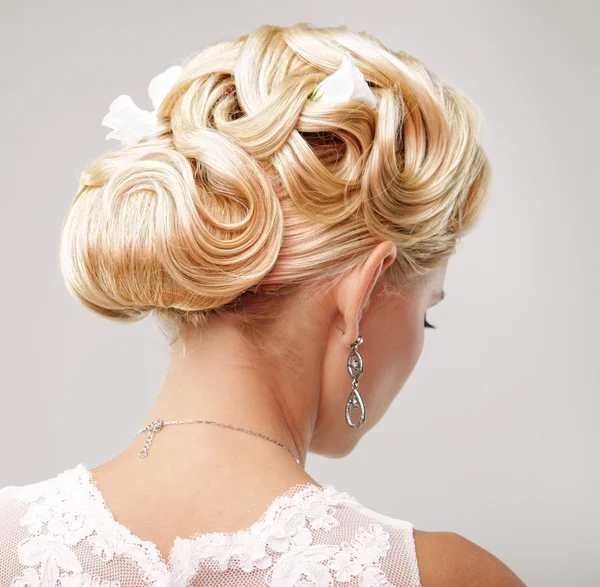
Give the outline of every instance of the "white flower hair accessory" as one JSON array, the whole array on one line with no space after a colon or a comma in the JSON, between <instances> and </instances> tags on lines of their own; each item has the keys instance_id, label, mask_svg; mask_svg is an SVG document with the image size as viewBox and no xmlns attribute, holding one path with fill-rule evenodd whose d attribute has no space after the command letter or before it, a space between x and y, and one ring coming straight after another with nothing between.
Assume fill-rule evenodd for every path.
<instances>
[{"instance_id":1,"label":"white flower hair accessory","mask_svg":"<svg viewBox=\"0 0 600 587\"><path fill-rule=\"evenodd\" d=\"M148 87L148 94L151 100L154 110L150 112L142 109L137 106L129 95L120 95L110 104L109 111L102 120L101 125L114 129L106 136L106 140L113 139L120 140L122 145L131 146L152 133L158 125L157 111L165 98L180 78L182 70L182 66L172 66L153 78Z\"/></svg>"},{"instance_id":2,"label":"white flower hair accessory","mask_svg":"<svg viewBox=\"0 0 600 587\"><path fill-rule=\"evenodd\" d=\"M323 103L334 104L344 103L352 99L361 100L368 104L371 108L375 108L377 103L376 98L366 81L362 73L355 64L352 55L348 52L346 52L339 68L320 83L309 96L309 100Z\"/></svg>"},{"instance_id":3,"label":"white flower hair accessory","mask_svg":"<svg viewBox=\"0 0 600 587\"><path fill-rule=\"evenodd\" d=\"M148 87L148 94L152 103L153 111L144 110L138 107L129 95L120 95L110 104L109 111L102 120L101 124L114 130L107 134L106 139L120 140L123 146L131 146L153 133L158 125L157 111L165 98L179 80L183 69L181 66L172 66L153 78ZM344 103L352 99L361 100L374 109L377 103L376 98L366 81L362 73L355 64L351 54L346 52L338 69L319 83L307 98L312 101L330 104L337 104Z\"/></svg>"}]
</instances>

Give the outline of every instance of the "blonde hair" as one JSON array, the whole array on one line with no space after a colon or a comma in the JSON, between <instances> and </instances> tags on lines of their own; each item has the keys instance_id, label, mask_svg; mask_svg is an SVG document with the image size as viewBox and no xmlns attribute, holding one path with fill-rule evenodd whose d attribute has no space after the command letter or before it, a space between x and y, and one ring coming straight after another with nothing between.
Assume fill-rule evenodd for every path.
<instances>
[{"instance_id":1,"label":"blonde hair","mask_svg":"<svg viewBox=\"0 0 600 587\"><path fill-rule=\"evenodd\" d=\"M393 52L368 33L351 31L348 27L318 28L302 23L289 27L266 25L238 38L211 46L185 60L181 79L160 106L158 131L134 145L101 155L83 171L77 193L65 219L61 242L61 268L69 291L87 307L106 317L134 321L151 312L170 324L200 325L208 315L237 308L250 297L282 295L340 276L369 254L377 243L389 239L398 245L398 256L387 272L391 281L399 287L435 267L454 252L458 240L478 218L488 189L491 167L477 139L479 111L465 95L443 83L421 61L403 52ZM334 106L306 100L315 85L338 68L345 50L351 53L378 100L376 110L355 102Z\"/></svg>"}]
</instances>

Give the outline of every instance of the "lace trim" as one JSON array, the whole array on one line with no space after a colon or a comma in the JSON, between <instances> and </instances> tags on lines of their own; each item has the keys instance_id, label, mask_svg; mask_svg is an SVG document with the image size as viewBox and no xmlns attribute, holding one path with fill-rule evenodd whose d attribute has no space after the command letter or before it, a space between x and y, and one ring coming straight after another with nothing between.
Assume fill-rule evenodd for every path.
<instances>
[{"instance_id":1,"label":"lace trim","mask_svg":"<svg viewBox=\"0 0 600 587\"><path fill-rule=\"evenodd\" d=\"M119 581L108 582L85 573L72 547L85 539L98 557L106 563L122 555L136 563L145 581L154 587L186 585L203 564L220 573L234 568L249 573L255 570L269 570L269 584L273 587L291 587L303 578L311 585L331 585L333 578L343 583L358 576L360 585L390 585L379 566L380 559L386 555L389 548L389 534L376 522L360 529L354 539L341 545L313 544L313 530L328 531L337 526L336 506L347 505L369 514L373 521L393 524L397 527L412 528L412 524L395 520L366 508L347 493L338 491L331 485L297 484L275 498L258 520L246 529L233 532L198 533L188 538L176 537L167 564L155 543L141 539L125 526L116 521L86 465L80 464L51 479L20 488L14 497L29 504L20 524L27 527L30 535L19 544L19 559L26 568L21 576L13 580L12 587L119 587Z\"/></svg>"}]
</instances>

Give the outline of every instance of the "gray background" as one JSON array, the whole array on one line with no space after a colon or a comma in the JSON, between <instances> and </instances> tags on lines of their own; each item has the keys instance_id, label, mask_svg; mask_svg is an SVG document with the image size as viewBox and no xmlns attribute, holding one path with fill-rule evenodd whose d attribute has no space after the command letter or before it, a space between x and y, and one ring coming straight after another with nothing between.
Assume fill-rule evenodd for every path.
<instances>
[{"instance_id":1,"label":"gray background","mask_svg":"<svg viewBox=\"0 0 600 587\"><path fill-rule=\"evenodd\" d=\"M443 1L413 2L386 1L218 2L2 1L0 5L1 144L0 259L2 266L1 302L4 313L1 358L0 486L41 480L82 461L91 467L112 457L129 443L156 395L169 358L162 334L151 320L134 325L118 325L90 314L69 298L58 270L59 231L82 168L101 151L116 147L99 124L113 98L124 92L146 108L148 80L178 59L219 40L247 32L262 23L289 24L304 20L319 25L344 24L373 32L393 48L408 50L474 99L487 118L482 138L494 166L493 194L481 224L462 244L447 270L447 299L427 315L438 328L428 332L422 360L387 416L351 456L337 461L311 456L307 468L315 478L351 492L370 507L413 522L420 529L457 531L500 557L531 586L600 585L598 491L599 321L598 188L598 18L592 2Z\"/></svg>"}]
</instances>

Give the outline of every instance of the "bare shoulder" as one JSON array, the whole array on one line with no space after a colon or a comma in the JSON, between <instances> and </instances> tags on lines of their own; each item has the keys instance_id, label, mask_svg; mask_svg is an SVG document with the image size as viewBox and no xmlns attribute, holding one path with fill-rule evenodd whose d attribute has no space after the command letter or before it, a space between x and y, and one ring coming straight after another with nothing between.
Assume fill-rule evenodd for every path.
<instances>
[{"instance_id":1,"label":"bare shoulder","mask_svg":"<svg viewBox=\"0 0 600 587\"><path fill-rule=\"evenodd\" d=\"M428 532L414 529L414 539L422 587L449 587L453 586L486 587L525 587L525 585L510 568L491 553L460 535L452 532Z\"/></svg>"}]
</instances>

